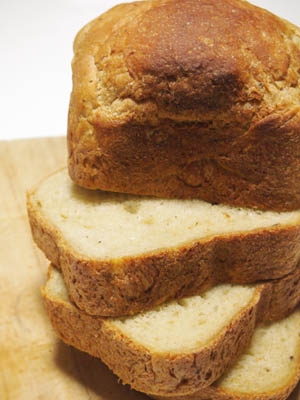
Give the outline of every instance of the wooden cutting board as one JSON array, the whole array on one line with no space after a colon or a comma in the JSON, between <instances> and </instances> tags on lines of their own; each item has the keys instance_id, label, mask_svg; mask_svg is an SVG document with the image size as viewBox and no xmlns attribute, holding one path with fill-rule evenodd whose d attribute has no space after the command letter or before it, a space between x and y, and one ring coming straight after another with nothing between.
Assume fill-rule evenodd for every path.
<instances>
[{"instance_id":1,"label":"wooden cutting board","mask_svg":"<svg viewBox=\"0 0 300 400\"><path fill-rule=\"evenodd\" d=\"M32 241L26 213L25 194L27 190L48 174L66 165L66 144L64 138L40 139L0 142L0 323L0 400L54 400L88 400L147 400L146 396L131 390L126 386L119 384L117 378L98 360L65 345L56 338L43 307L40 288L45 281L48 262ZM300 387L293 395L293 400L300 400Z\"/></svg>"},{"instance_id":2,"label":"wooden cutting board","mask_svg":"<svg viewBox=\"0 0 300 400\"><path fill-rule=\"evenodd\" d=\"M62 343L55 336L43 307L40 291L40 287L45 281L48 262L32 242L25 206L25 191L46 175L66 165L66 144L64 138L42 139L0 142L0 322L0 400L7 400L47 399L82 400L89 399L110 400L144 400L148 398L120 384L117 379L101 362Z\"/></svg>"}]
</instances>

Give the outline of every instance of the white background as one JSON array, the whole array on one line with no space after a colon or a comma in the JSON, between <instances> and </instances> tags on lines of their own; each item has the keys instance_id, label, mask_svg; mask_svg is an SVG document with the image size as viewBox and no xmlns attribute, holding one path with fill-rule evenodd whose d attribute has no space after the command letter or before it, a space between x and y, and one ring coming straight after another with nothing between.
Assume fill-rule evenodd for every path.
<instances>
[{"instance_id":1,"label":"white background","mask_svg":"<svg viewBox=\"0 0 300 400\"><path fill-rule=\"evenodd\" d=\"M122 0L0 0L0 140L9 139L62 135L66 135L67 116L69 97L71 89L71 76L72 42L77 31L86 23ZM300 0L251 0L255 4L261 6L295 23L300 26Z\"/></svg>"}]
</instances>

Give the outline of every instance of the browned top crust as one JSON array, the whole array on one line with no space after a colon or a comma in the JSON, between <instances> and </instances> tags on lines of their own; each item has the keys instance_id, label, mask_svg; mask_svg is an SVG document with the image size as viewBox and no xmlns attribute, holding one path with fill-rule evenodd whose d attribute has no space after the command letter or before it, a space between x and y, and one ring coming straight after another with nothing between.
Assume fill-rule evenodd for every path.
<instances>
[{"instance_id":1,"label":"browned top crust","mask_svg":"<svg viewBox=\"0 0 300 400\"><path fill-rule=\"evenodd\" d=\"M107 190L168 197L201 198L207 201L278 210L300 209L300 92L298 83L300 71L300 30L292 24L277 17L267 11L240 0L153 0L120 5L90 23L80 31L74 43L73 84L69 114L68 142L69 148L69 168L72 179L82 186Z\"/></svg>"}]
</instances>

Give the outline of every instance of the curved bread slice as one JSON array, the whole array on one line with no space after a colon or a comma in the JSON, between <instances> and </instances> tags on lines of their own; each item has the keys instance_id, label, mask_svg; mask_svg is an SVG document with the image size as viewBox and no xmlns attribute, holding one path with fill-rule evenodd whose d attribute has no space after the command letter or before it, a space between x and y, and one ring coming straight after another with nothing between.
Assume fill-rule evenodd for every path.
<instances>
[{"instance_id":1,"label":"curved bread slice","mask_svg":"<svg viewBox=\"0 0 300 400\"><path fill-rule=\"evenodd\" d=\"M170 200L147 198L89 190L78 187L69 179L67 171L63 170L49 177L28 194L28 211L34 240L52 262L61 267L70 296L79 308L92 315L115 316L131 314L148 309L168 299L178 298L199 293L217 283L249 283L281 277L291 272L296 266L300 257L300 212L277 213L256 211L211 204L198 200Z\"/></svg>"},{"instance_id":2,"label":"curved bread slice","mask_svg":"<svg viewBox=\"0 0 300 400\"><path fill-rule=\"evenodd\" d=\"M154 397L161 400L205 400L209 399L216 400L282 400L286 399L295 387L300 378L300 310L297 310L288 317L280 321L267 324L265 323L258 326L255 331L250 345L238 359L232 368L228 371L217 381L212 385L194 394L185 396Z\"/></svg>"},{"instance_id":3,"label":"curved bread slice","mask_svg":"<svg viewBox=\"0 0 300 400\"><path fill-rule=\"evenodd\" d=\"M43 289L44 301L54 328L63 341L79 349L102 359L114 373L118 375L124 383L128 383L134 389L154 395L186 395L209 385L221 376L249 344L257 323L272 318L280 318L298 302L300 297L299 282L300 270L278 282L271 284L263 284L255 286L221 285L207 291L202 296L195 296L163 304L155 309L134 316L115 319L91 316L78 309L70 300L61 273L50 266L48 282ZM286 308L279 308L277 313L274 304L281 302ZM297 295L293 294L293 288L297 286Z\"/></svg>"}]
</instances>

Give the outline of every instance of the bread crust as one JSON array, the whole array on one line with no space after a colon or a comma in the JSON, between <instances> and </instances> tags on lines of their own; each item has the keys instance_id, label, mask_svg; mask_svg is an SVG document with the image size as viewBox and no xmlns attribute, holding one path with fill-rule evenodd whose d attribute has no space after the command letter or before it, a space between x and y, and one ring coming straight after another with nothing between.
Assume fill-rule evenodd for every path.
<instances>
[{"instance_id":1,"label":"bread crust","mask_svg":"<svg viewBox=\"0 0 300 400\"><path fill-rule=\"evenodd\" d=\"M290 296L282 297L286 291L277 290L278 285L290 287L295 280L299 281L300 269L281 282L277 282L258 285L251 301L217 336L211 343L197 350L184 353L157 353L146 348L128 337L111 324L108 318L91 316L78 309L74 304L54 296L47 290L47 285L43 289L43 298L53 326L59 336L64 342L101 359L115 374L119 376L124 384L128 383L132 388L152 395L163 396L179 396L191 394L197 390L208 386L222 375L234 362L250 342L256 325L260 321L269 319L270 315L276 319L281 319L288 309L294 308L294 303ZM279 308L277 314L275 309L271 304L280 302L287 305L285 310ZM49 274L53 273L50 266ZM300 294L298 290L298 302Z\"/></svg>"},{"instance_id":2,"label":"bread crust","mask_svg":"<svg viewBox=\"0 0 300 400\"><path fill-rule=\"evenodd\" d=\"M272 393L260 394L252 394L230 393L225 391L214 387L214 385L203 389L201 391L191 395L181 396L150 396L151 397L157 400L286 400L296 386L300 376L300 372L292 378L286 387L282 388L282 389Z\"/></svg>"},{"instance_id":3,"label":"bread crust","mask_svg":"<svg viewBox=\"0 0 300 400\"><path fill-rule=\"evenodd\" d=\"M275 391L266 393L253 394L247 394L231 392L222 389L215 386L214 384L208 387L202 388L201 391L189 395L183 396L155 396L151 395L149 396L157 400L286 400L292 392L296 386L299 381L300 375L300 360L297 360L298 369L285 386Z\"/></svg>"},{"instance_id":4,"label":"bread crust","mask_svg":"<svg viewBox=\"0 0 300 400\"><path fill-rule=\"evenodd\" d=\"M300 377L300 355L296 360L294 360L296 367L290 375L288 382L282 382L281 387L273 390L259 393L244 393L224 388L223 389L218 385L218 381L207 387L203 388L195 393L183 396L178 395L172 396L157 396L149 395L157 400L286 400L292 392L297 385L299 381Z\"/></svg>"},{"instance_id":5,"label":"bread crust","mask_svg":"<svg viewBox=\"0 0 300 400\"><path fill-rule=\"evenodd\" d=\"M92 22L79 32L74 44L73 75L73 89L70 101L68 131L69 171L71 178L81 186L95 189L172 198L199 198L210 202L281 211L300 209L300 114L299 99L300 30L293 25L245 1L233 0L151 0L117 6Z\"/></svg>"},{"instance_id":6,"label":"bread crust","mask_svg":"<svg viewBox=\"0 0 300 400\"><path fill-rule=\"evenodd\" d=\"M198 294L218 283L236 283L243 284L280 278L292 272L300 262L300 222L295 220L295 225L281 226L273 226L267 229L258 229L250 232L222 235L211 238L207 238L152 252L108 260L87 258L77 252L65 239L59 229L49 223L36 204L33 191L28 194L27 205L29 219L34 240L50 261L61 268L71 298L79 308L92 315L117 316L133 314L148 309L169 299Z\"/></svg>"},{"instance_id":7,"label":"bread crust","mask_svg":"<svg viewBox=\"0 0 300 400\"><path fill-rule=\"evenodd\" d=\"M268 291L268 298L264 299L260 308L260 313L258 316L258 321L272 321L282 319L290 315L293 310L300 304L300 263L295 271L291 273L283 278L267 283L270 287ZM299 368L300 370L300 363Z\"/></svg>"}]
</instances>

